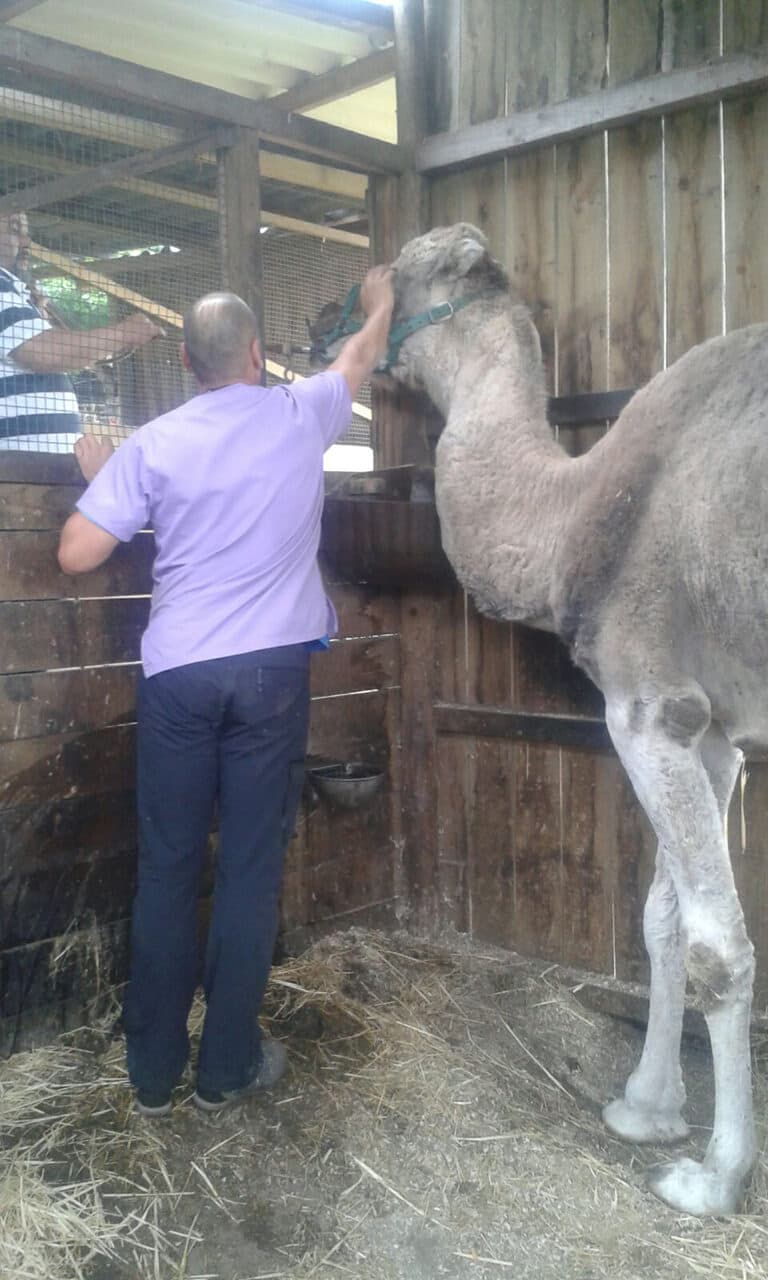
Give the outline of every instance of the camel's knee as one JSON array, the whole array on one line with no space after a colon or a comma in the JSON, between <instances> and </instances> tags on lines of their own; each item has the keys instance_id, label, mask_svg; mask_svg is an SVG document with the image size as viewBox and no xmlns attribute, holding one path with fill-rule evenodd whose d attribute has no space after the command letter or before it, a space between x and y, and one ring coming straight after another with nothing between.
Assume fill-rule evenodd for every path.
<instances>
[{"instance_id":1,"label":"camel's knee","mask_svg":"<svg viewBox=\"0 0 768 1280\"><path fill-rule=\"evenodd\" d=\"M711 716L710 701L702 691L686 691L670 695L665 695L659 698L656 708L656 724L671 739L682 746L689 747L699 740L709 727Z\"/></svg>"},{"instance_id":2,"label":"camel's knee","mask_svg":"<svg viewBox=\"0 0 768 1280\"><path fill-rule=\"evenodd\" d=\"M694 685L665 691L657 690L614 705L609 702L606 708L606 718L612 735L623 739L632 738L661 741L665 739L679 746L691 747L703 737L711 723L711 705L704 691Z\"/></svg>"},{"instance_id":3,"label":"camel's knee","mask_svg":"<svg viewBox=\"0 0 768 1280\"><path fill-rule=\"evenodd\" d=\"M705 1015L724 1005L751 997L755 971L754 949L742 926L716 942L695 932L688 935L685 957L685 967L696 1005Z\"/></svg>"}]
</instances>

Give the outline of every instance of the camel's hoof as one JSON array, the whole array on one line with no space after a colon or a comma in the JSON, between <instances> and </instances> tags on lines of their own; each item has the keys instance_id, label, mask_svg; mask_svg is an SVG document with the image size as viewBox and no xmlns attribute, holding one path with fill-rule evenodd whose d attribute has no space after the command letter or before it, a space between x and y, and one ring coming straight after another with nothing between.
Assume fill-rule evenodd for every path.
<instances>
[{"instance_id":1,"label":"camel's hoof","mask_svg":"<svg viewBox=\"0 0 768 1280\"><path fill-rule=\"evenodd\" d=\"M680 1141L688 1136L689 1128L679 1112L653 1112L640 1109L628 1103L623 1099L617 1099L606 1106L603 1111L603 1120L609 1130L617 1136L625 1140L640 1143L670 1144Z\"/></svg>"},{"instance_id":2,"label":"camel's hoof","mask_svg":"<svg viewBox=\"0 0 768 1280\"><path fill-rule=\"evenodd\" d=\"M701 1164L687 1158L672 1163L653 1166L647 1173L647 1184L654 1194L675 1210L698 1216L718 1216L738 1212L744 1197L744 1184L741 1178L728 1178L723 1174L708 1170Z\"/></svg>"}]
</instances>

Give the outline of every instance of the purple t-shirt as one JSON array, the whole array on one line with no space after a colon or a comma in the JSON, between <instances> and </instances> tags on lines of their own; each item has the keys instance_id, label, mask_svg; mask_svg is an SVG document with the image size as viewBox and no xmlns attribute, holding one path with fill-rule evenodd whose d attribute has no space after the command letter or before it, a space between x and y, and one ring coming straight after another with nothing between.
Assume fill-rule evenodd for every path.
<instances>
[{"instance_id":1,"label":"purple t-shirt","mask_svg":"<svg viewBox=\"0 0 768 1280\"><path fill-rule=\"evenodd\" d=\"M348 387L340 373L327 371L291 385L271 388L238 384L199 394L186 404L144 425L122 444L91 483L76 506L84 516L123 542L151 525L156 541L150 621L142 639L142 661L146 676L194 662L317 639L336 630L337 618L323 587L317 561L324 493L322 454L347 427L352 413Z\"/></svg>"}]
</instances>

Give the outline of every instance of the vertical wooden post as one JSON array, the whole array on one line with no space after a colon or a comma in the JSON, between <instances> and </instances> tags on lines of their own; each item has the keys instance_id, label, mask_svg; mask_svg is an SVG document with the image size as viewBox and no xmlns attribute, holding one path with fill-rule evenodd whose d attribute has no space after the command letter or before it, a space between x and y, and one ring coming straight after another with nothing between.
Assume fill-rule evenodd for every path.
<instances>
[{"instance_id":1,"label":"vertical wooden post","mask_svg":"<svg viewBox=\"0 0 768 1280\"><path fill-rule=\"evenodd\" d=\"M264 301L261 241L261 215L258 135L244 130L241 139L234 145L218 152L218 178L219 224L222 272L225 287L241 296L253 310L257 318L260 344L264 352Z\"/></svg>"},{"instance_id":2,"label":"vertical wooden post","mask_svg":"<svg viewBox=\"0 0 768 1280\"><path fill-rule=\"evenodd\" d=\"M427 183L415 170L414 158L416 147L427 134L426 49L423 0L394 0L393 8L396 51L396 75L398 142L406 150L407 166L400 179L398 233L401 244L425 231L427 222Z\"/></svg>"},{"instance_id":3,"label":"vertical wooden post","mask_svg":"<svg viewBox=\"0 0 768 1280\"><path fill-rule=\"evenodd\" d=\"M425 135L427 126L426 55L423 0L393 0L397 64L396 77L397 89L398 140L407 152L407 170L398 178L372 177L369 196L372 253L375 261L384 262L394 259L404 243L427 228L427 182L415 171L414 158L417 145ZM432 456L425 427L433 410L409 393L379 392L374 389L374 454L376 467L409 464L429 464Z\"/></svg>"}]
</instances>

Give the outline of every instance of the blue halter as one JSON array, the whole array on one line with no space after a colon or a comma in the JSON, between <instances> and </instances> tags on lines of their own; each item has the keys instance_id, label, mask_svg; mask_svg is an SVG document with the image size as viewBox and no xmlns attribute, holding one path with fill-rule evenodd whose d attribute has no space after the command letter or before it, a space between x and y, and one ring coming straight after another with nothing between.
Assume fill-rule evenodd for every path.
<instances>
[{"instance_id":1,"label":"blue halter","mask_svg":"<svg viewBox=\"0 0 768 1280\"><path fill-rule=\"evenodd\" d=\"M452 302L448 301L436 305L391 327L389 333L386 354L378 369L390 369L397 361L402 343L410 335L423 327L440 323L451 318L455 313L486 295L483 291L478 293L467 295ZM355 285L349 290L336 324L328 332L313 341L312 354L315 358L327 363L332 359L328 349L338 341L360 331L365 321L351 318L360 295L360 285Z\"/></svg>"}]
</instances>

